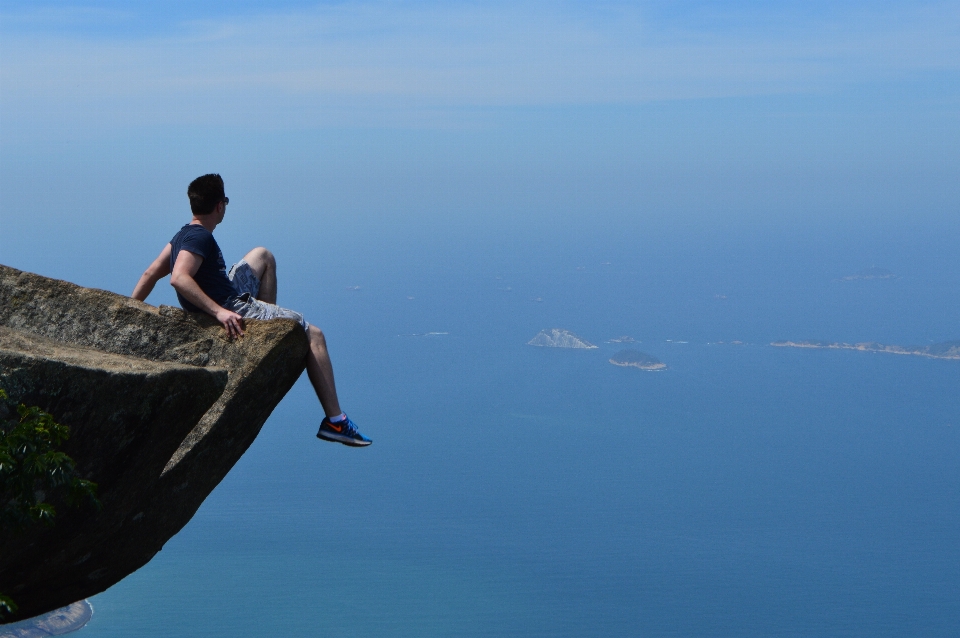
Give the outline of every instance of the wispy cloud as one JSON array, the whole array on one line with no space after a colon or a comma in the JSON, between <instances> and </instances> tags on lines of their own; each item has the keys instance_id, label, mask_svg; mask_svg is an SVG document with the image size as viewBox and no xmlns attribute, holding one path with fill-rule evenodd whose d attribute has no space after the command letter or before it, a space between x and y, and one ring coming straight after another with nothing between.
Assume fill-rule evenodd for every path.
<instances>
[{"instance_id":1,"label":"wispy cloud","mask_svg":"<svg viewBox=\"0 0 960 638\"><path fill-rule=\"evenodd\" d=\"M426 5L345 3L302 11L180 23L160 36L38 29L38 25L73 20L89 23L92 14L47 11L30 15L31 29L21 29L27 17L0 19L0 114L5 128L19 121L41 118L137 125L220 122L293 127L329 124L407 123L446 111L478 107L637 104L649 101L835 90L859 82L891 80L929 72L956 72L960 66L960 9L950 4L872 9L869 5L822 14L786 9L763 8L711 15L703 10L667 13L662 5L585 5L574 8L562 4ZM123 16L103 14L101 19L118 20Z\"/></svg>"}]
</instances>

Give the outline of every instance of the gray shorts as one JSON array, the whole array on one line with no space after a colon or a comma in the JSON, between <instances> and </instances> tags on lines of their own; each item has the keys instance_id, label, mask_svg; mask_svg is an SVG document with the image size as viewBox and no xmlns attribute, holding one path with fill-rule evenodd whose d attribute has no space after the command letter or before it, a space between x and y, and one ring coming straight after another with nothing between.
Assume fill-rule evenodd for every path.
<instances>
[{"instance_id":1,"label":"gray shorts","mask_svg":"<svg viewBox=\"0 0 960 638\"><path fill-rule=\"evenodd\" d=\"M228 276L237 291L239 298L225 307L245 318L260 320L267 320L281 318L295 319L307 331L309 324L301 313L255 299L261 283L246 261L242 260L231 267Z\"/></svg>"}]
</instances>

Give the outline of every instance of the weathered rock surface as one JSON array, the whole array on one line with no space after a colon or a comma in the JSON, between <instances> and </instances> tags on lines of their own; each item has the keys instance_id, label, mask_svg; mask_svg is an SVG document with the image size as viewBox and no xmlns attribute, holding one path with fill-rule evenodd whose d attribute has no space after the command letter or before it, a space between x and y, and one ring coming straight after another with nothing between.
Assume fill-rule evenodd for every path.
<instances>
[{"instance_id":1,"label":"weathered rock surface","mask_svg":"<svg viewBox=\"0 0 960 638\"><path fill-rule=\"evenodd\" d=\"M248 322L245 338L232 342L212 318L167 307L157 308L120 295L87 288L0 266L0 385L17 401L43 408L72 430L64 451L75 459L80 476L96 482L103 510L60 508L53 528L35 527L21 534L0 532L0 591L17 601L20 619L48 612L101 592L148 562L188 521L256 437L264 422L302 372L308 344L304 332L294 320Z\"/></svg>"}]
</instances>

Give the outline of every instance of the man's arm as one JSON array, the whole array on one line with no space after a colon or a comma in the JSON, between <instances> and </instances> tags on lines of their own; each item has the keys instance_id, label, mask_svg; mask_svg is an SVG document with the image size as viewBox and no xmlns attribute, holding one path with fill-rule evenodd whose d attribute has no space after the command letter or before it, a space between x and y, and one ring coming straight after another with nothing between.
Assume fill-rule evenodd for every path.
<instances>
[{"instance_id":1,"label":"man's arm","mask_svg":"<svg viewBox=\"0 0 960 638\"><path fill-rule=\"evenodd\" d=\"M159 256L153 261L141 277L134 290L131 296L136 299L144 302L154 288L156 283L171 272L169 262L172 248L169 242L161 252Z\"/></svg>"},{"instance_id":2,"label":"man's arm","mask_svg":"<svg viewBox=\"0 0 960 638\"><path fill-rule=\"evenodd\" d=\"M238 314L228 310L219 305L205 293L196 282L194 277L203 261L203 257L185 250L181 250L174 265L171 277L171 284L177 292L198 308L215 317L223 326L231 338L243 336L243 318Z\"/></svg>"}]
</instances>

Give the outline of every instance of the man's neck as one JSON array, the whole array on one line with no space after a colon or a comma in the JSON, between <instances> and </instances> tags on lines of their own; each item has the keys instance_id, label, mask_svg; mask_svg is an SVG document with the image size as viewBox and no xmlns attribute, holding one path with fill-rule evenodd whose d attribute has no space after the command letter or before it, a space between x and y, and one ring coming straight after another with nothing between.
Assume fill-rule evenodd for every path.
<instances>
[{"instance_id":1,"label":"man's neck","mask_svg":"<svg viewBox=\"0 0 960 638\"><path fill-rule=\"evenodd\" d=\"M201 225L207 230L212 233L218 224L216 219L216 215L212 214L201 215L200 216L194 215L190 224Z\"/></svg>"}]
</instances>

